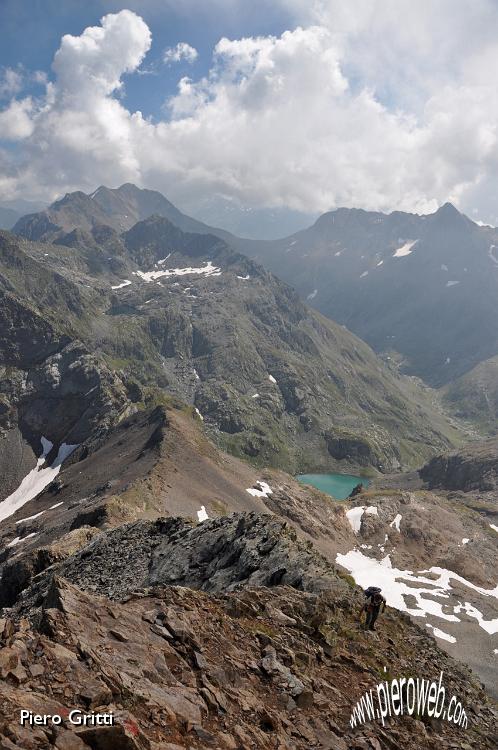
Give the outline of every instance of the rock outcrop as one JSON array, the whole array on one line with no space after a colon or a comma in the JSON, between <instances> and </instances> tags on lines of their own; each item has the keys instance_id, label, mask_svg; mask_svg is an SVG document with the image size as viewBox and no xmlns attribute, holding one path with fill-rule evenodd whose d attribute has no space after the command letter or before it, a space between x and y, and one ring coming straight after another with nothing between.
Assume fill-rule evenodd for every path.
<instances>
[{"instance_id":1,"label":"rock outcrop","mask_svg":"<svg viewBox=\"0 0 498 750\"><path fill-rule=\"evenodd\" d=\"M462 449L435 457L420 469L419 474L424 481L429 487L447 490L459 490L463 492L479 491L484 492L495 491L498 487L498 439L494 438L484 441L470 444Z\"/></svg>"}]
</instances>

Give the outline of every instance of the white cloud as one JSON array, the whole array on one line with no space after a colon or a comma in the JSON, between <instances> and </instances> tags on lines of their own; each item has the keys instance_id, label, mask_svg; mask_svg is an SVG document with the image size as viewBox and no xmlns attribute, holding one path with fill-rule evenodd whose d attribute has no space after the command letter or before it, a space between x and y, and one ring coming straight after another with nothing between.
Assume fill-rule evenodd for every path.
<instances>
[{"instance_id":1,"label":"white cloud","mask_svg":"<svg viewBox=\"0 0 498 750\"><path fill-rule=\"evenodd\" d=\"M12 163L0 176L0 191L49 198L72 189L92 189L99 183L115 185L128 180L163 190L172 199L191 206L206 193L228 196L251 206L284 206L309 212L322 211L338 205L354 205L372 209L429 211L448 199L471 208L496 191L498 176L498 92L492 75L498 64L498 44L492 33L498 22L498 8L488 0L471 0L411 3L406 0L358 0L353 9L341 1L279 0L303 25L277 36L221 39L215 47L211 71L199 80L180 78L177 94L167 102L165 119L155 123L138 112L130 112L116 96L125 73L136 73L151 44L150 30L141 18L130 10L104 16L100 26L88 28L79 36L64 35L54 61L55 83L48 85L45 99L13 101L0 113L0 137L23 139L23 161ZM188 59L196 50L180 42L167 59Z\"/></svg>"},{"instance_id":2,"label":"white cloud","mask_svg":"<svg viewBox=\"0 0 498 750\"><path fill-rule=\"evenodd\" d=\"M151 34L149 28L141 18L131 11L124 10L116 14L109 14L103 17L99 27L87 27L80 36L64 35L60 47L55 56L53 68L57 76L57 85L65 95L81 99L85 94L98 95L109 95L121 86L121 76L136 69L151 46Z\"/></svg>"},{"instance_id":3,"label":"white cloud","mask_svg":"<svg viewBox=\"0 0 498 750\"><path fill-rule=\"evenodd\" d=\"M186 42L179 42L176 46L166 49L164 53L164 62L169 63L180 62L178 61L184 60L189 63L193 63L197 59L198 55L197 50Z\"/></svg>"},{"instance_id":4,"label":"white cloud","mask_svg":"<svg viewBox=\"0 0 498 750\"><path fill-rule=\"evenodd\" d=\"M23 76L21 70L9 67L1 69L0 76L0 100L6 97L10 97L16 94L21 90L23 82Z\"/></svg>"},{"instance_id":5,"label":"white cloud","mask_svg":"<svg viewBox=\"0 0 498 750\"><path fill-rule=\"evenodd\" d=\"M16 141L25 139L32 135L35 126L32 119L33 103L30 97L19 101L14 99L10 103L4 110L0 111L0 139Z\"/></svg>"}]
</instances>

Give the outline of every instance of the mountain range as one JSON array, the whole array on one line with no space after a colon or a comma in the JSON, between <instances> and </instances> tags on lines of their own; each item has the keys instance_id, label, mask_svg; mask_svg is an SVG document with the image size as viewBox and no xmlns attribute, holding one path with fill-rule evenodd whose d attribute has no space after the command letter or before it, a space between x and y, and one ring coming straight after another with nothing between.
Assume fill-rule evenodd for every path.
<instances>
[{"instance_id":1,"label":"mountain range","mask_svg":"<svg viewBox=\"0 0 498 750\"><path fill-rule=\"evenodd\" d=\"M13 228L16 233L33 240L53 240L76 227L86 229L97 224L106 224L122 232L135 223L156 214L167 218L183 231L214 234L236 250L252 257L296 289L302 299L328 317L347 327L404 372L419 376L432 386L445 386L470 372L474 367L498 354L498 336L496 322L498 315L498 233L494 228L478 225L460 213L450 204L445 204L435 214L422 216L398 212L384 214L354 209L338 209L323 215L310 227L281 240L265 241L245 240L219 228L210 227L183 214L159 193L126 184L117 189L99 188L89 196L82 193L69 194L40 214L24 216Z\"/></svg>"},{"instance_id":2,"label":"mountain range","mask_svg":"<svg viewBox=\"0 0 498 750\"><path fill-rule=\"evenodd\" d=\"M72 193L0 234L0 677L0 709L7 718L24 706L64 711L67 705L116 713L113 728L40 730L23 728L9 718L0 723L0 743L7 748L174 750L181 748L319 748L364 750L474 747L489 750L496 745L496 669L498 621L496 575L498 448L496 438L475 439L496 430L496 321L493 229L479 227L448 205L429 217L337 210L285 241L248 241L186 216L160 194L130 185ZM470 717L463 745L461 728L422 715L350 727L351 708L376 682L410 674L437 680L441 670ZM339 502L292 476L307 471L354 473L372 481ZM365 632L358 621L365 587L380 584L389 605L375 633ZM428 309L436 337L447 324L449 345L459 348L437 365L435 342L428 341ZM383 345L381 329L390 325L400 338ZM456 289L467 297L443 298Z\"/></svg>"},{"instance_id":3,"label":"mountain range","mask_svg":"<svg viewBox=\"0 0 498 750\"><path fill-rule=\"evenodd\" d=\"M441 386L469 372L475 365L498 354L498 232L494 228L479 226L447 203L433 214L421 216L399 212L384 214L354 209L339 209L321 216L312 227L279 241L244 244L244 251L259 260L297 289L303 298L324 314L345 325L379 352L391 357L405 372L417 375L433 386Z\"/></svg>"}]
</instances>

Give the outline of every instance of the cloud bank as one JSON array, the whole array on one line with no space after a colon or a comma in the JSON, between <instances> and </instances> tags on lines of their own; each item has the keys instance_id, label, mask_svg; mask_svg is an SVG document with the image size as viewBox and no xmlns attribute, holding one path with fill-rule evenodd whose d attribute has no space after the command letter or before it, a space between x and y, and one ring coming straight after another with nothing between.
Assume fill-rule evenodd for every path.
<instances>
[{"instance_id":1,"label":"cloud bank","mask_svg":"<svg viewBox=\"0 0 498 750\"><path fill-rule=\"evenodd\" d=\"M296 26L281 35L220 40L214 48L209 73L201 79L180 78L176 95L165 103L163 119L155 121L127 109L119 95L124 75L136 72L151 46L151 31L137 13L126 10L104 16L99 26L86 28L80 36L65 35L52 63L56 81L47 84L43 98L21 97L16 89L0 114L0 139L18 143L15 158L0 149L0 197L51 198L67 191L129 181L160 189L173 199L191 205L207 193L228 196L252 207L283 206L306 212L324 211L339 205L388 210L430 211L448 199L469 210L469 206L494 200L498 179L498 95L493 73L498 66L498 43L492 33L498 23L498 8L489 0L438 1L358 0L354 8L343 2L280 1L295 13ZM184 42L167 51L166 60L194 60L198 52Z\"/></svg>"}]
</instances>

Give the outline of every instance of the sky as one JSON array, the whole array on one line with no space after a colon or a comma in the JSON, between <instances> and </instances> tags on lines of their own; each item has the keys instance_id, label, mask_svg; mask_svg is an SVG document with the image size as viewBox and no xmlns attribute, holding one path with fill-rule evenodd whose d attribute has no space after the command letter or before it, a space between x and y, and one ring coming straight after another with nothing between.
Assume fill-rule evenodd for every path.
<instances>
[{"instance_id":1,"label":"sky","mask_svg":"<svg viewBox=\"0 0 498 750\"><path fill-rule=\"evenodd\" d=\"M475 220L498 225L498 0L338 0L138 0L125 3L109 0L0 0L0 203L20 199L49 202L73 190L93 191L101 183L115 188L126 181L161 191L180 208L202 219L257 235L258 227L279 234L339 206L427 213L449 200Z\"/></svg>"}]
</instances>

